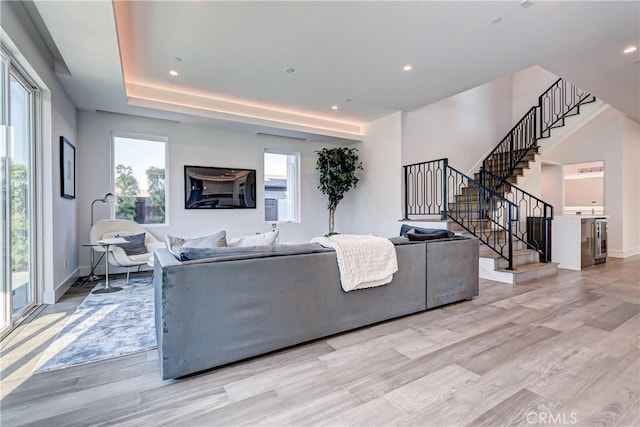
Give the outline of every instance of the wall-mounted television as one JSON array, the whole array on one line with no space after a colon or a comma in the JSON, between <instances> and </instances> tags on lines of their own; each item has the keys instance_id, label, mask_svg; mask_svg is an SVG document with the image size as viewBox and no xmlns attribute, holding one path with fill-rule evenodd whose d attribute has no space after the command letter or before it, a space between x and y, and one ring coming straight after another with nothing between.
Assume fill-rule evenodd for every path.
<instances>
[{"instance_id":1,"label":"wall-mounted television","mask_svg":"<svg viewBox=\"0 0 640 427\"><path fill-rule=\"evenodd\" d=\"M256 208L256 170L248 169L199 166L190 166L184 165L185 177L185 209L223 209Z\"/></svg>"}]
</instances>

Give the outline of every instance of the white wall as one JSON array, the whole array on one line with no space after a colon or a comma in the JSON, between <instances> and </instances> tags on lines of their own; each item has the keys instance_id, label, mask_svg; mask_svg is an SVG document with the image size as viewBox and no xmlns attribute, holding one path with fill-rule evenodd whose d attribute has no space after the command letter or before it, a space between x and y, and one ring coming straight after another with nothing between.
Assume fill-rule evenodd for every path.
<instances>
[{"instance_id":1,"label":"white wall","mask_svg":"<svg viewBox=\"0 0 640 427\"><path fill-rule=\"evenodd\" d=\"M591 120L574 133L567 137L565 141L545 152L541 160L559 164L570 164L603 160L605 172L604 181L604 198L605 214L610 215L608 228L609 234L609 255L615 257L625 257L639 252L640 244L640 236L638 232L640 187L640 177L638 171L638 146L640 142L638 125L613 108L609 108ZM555 184L561 186L561 181Z\"/></svg>"},{"instance_id":2,"label":"white wall","mask_svg":"<svg viewBox=\"0 0 640 427\"><path fill-rule=\"evenodd\" d=\"M315 167L316 155L314 151L330 145L270 136L260 136L250 133L210 127L181 124L177 122L100 112L80 111L78 115L78 137L82 142L79 152L79 171L78 196L79 208L78 225L79 233L78 244L88 241L91 201L112 190L111 179L111 132L125 132L146 135L164 136L168 138L168 156L167 187L169 194L168 209L169 225L148 227L149 232L162 240L166 234L183 237L194 237L208 234L225 229L229 236L242 236L270 230L271 224L264 221L264 203L263 154L265 148L296 151L300 153L301 196L301 223L280 224L280 242L308 242L311 238L325 234L328 230L328 216L325 196L317 189L318 175ZM184 210L184 165L192 165L249 168L257 170L257 208L237 210ZM96 203L95 208L95 221L109 217L111 205ZM89 250L81 253L81 266L89 266Z\"/></svg>"},{"instance_id":3,"label":"white wall","mask_svg":"<svg viewBox=\"0 0 640 427\"><path fill-rule=\"evenodd\" d=\"M541 199L545 201L554 207L554 215L561 215L564 204L564 188L563 169L561 165L557 165L541 164Z\"/></svg>"},{"instance_id":4,"label":"white wall","mask_svg":"<svg viewBox=\"0 0 640 427\"><path fill-rule=\"evenodd\" d=\"M358 149L364 169L357 187L349 192L338 206L336 213L336 231L352 234L373 234L385 237L398 236L400 225L399 221L402 217L402 179L401 156L401 113L397 112L382 118L368 125L365 132L366 137L362 143L354 144Z\"/></svg>"},{"instance_id":5,"label":"white wall","mask_svg":"<svg viewBox=\"0 0 640 427\"><path fill-rule=\"evenodd\" d=\"M514 125L528 112L531 107L538 104L538 97L551 86L559 77L538 66L534 66L515 73L512 75L513 91L512 123Z\"/></svg>"},{"instance_id":6,"label":"white wall","mask_svg":"<svg viewBox=\"0 0 640 427\"><path fill-rule=\"evenodd\" d=\"M476 172L480 161L494 148L513 126L512 113L512 77L509 76L464 92L425 107L404 114L402 128L402 148L401 159L402 165L448 157L450 165L465 173Z\"/></svg>"},{"instance_id":7,"label":"white wall","mask_svg":"<svg viewBox=\"0 0 640 427\"><path fill-rule=\"evenodd\" d=\"M40 302L52 303L59 298L73 281L78 269L77 222L77 201L60 197L59 139L62 134L79 149L79 142L76 137L76 108L66 94L53 71L54 62L31 22L18 2L1 2L0 21L4 34L3 43L7 44L22 65L41 89L43 126L39 152L39 163L37 169L41 193L37 205L38 210L42 213L43 221L39 226L41 231L39 245L39 284Z\"/></svg>"},{"instance_id":8,"label":"white wall","mask_svg":"<svg viewBox=\"0 0 640 427\"><path fill-rule=\"evenodd\" d=\"M623 257L640 254L640 124L625 117L623 119L623 165L622 178L623 186L622 191L623 207L622 205L623 227ZM605 176L609 172L605 169Z\"/></svg>"}]
</instances>

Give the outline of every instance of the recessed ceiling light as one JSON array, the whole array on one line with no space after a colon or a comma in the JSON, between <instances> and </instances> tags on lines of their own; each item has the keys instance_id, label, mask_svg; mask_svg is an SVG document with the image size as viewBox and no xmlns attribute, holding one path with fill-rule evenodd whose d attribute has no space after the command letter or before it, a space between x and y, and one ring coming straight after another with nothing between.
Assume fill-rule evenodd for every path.
<instances>
[{"instance_id":1,"label":"recessed ceiling light","mask_svg":"<svg viewBox=\"0 0 640 427\"><path fill-rule=\"evenodd\" d=\"M292 67L285 67L283 70L283 72L288 73L294 73L295 71L296 70Z\"/></svg>"},{"instance_id":2,"label":"recessed ceiling light","mask_svg":"<svg viewBox=\"0 0 640 427\"><path fill-rule=\"evenodd\" d=\"M623 53L627 54L630 53L637 51L637 46L628 46L628 47L624 49Z\"/></svg>"},{"instance_id":3,"label":"recessed ceiling light","mask_svg":"<svg viewBox=\"0 0 640 427\"><path fill-rule=\"evenodd\" d=\"M337 110L338 108L338 106L336 105L334 105L330 108L333 110Z\"/></svg>"},{"instance_id":4,"label":"recessed ceiling light","mask_svg":"<svg viewBox=\"0 0 640 427\"><path fill-rule=\"evenodd\" d=\"M413 68L413 66L409 64L408 64L403 67L404 72L405 71L411 71Z\"/></svg>"},{"instance_id":5,"label":"recessed ceiling light","mask_svg":"<svg viewBox=\"0 0 640 427\"><path fill-rule=\"evenodd\" d=\"M502 21L502 18L500 17L494 17L491 21L492 24L496 24Z\"/></svg>"},{"instance_id":6,"label":"recessed ceiling light","mask_svg":"<svg viewBox=\"0 0 640 427\"><path fill-rule=\"evenodd\" d=\"M523 8L527 8L532 6L533 5L531 1L529 0L523 0L519 3Z\"/></svg>"},{"instance_id":7,"label":"recessed ceiling light","mask_svg":"<svg viewBox=\"0 0 640 427\"><path fill-rule=\"evenodd\" d=\"M170 70L169 73L172 76L178 76L179 73L178 72L174 70Z\"/></svg>"}]
</instances>

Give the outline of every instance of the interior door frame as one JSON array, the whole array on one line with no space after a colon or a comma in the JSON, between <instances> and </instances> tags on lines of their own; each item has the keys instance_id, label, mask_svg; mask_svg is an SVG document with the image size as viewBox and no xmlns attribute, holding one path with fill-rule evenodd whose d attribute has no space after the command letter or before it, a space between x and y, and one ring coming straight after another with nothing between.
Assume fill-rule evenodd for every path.
<instances>
[{"instance_id":1,"label":"interior door frame","mask_svg":"<svg viewBox=\"0 0 640 427\"><path fill-rule=\"evenodd\" d=\"M5 162L5 176L7 192L10 192L9 149L10 111L11 107L10 96L10 81L13 76L30 94L30 110L29 125L30 129L29 182L30 187L28 205L30 226L29 243L29 283L31 294L31 302L14 314L12 296L11 249L9 244L11 225L11 218L9 205L0 207L5 209L6 221L4 225L3 247L6 252L0 262L4 262L4 286L3 293L9 296L4 300L5 326L0 332L0 339L2 339L14 330L17 325L41 302L42 297L41 274L38 260L40 236L40 217L37 207L36 199L40 197L40 192L37 184L41 178L38 169L40 152L39 148L41 136L39 130L38 122L41 111L41 99L40 92L27 73L14 61L5 46L0 46L0 54L4 61L4 77L0 83L4 86L6 99L0 100L5 104L4 115L1 119L4 125L5 141L6 146L2 148L7 154ZM10 199L10 193L4 196Z\"/></svg>"}]
</instances>

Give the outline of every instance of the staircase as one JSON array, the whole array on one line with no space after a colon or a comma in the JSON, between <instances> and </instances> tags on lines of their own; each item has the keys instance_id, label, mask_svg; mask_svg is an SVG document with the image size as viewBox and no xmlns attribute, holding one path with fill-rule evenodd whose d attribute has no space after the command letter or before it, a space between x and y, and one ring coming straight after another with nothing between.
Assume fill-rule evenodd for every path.
<instances>
[{"instance_id":1,"label":"staircase","mask_svg":"<svg viewBox=\"0 0 640 427\"><path fill-rule=\"evenodd\" d=\"M481 277L513 284L522 283L557 274L557 263L551 263L551 222L553 218L553 207L537 197L517 187L517 179L524 174L539 153L538 140L551 136L551 129L564 126L566 118L580 113L580 106L595 101L594 97L561 78L539 97L538 104L530 109L483 161L480 170L472 178L450 166L446 158L404 166L405 180L405 220L414 219L418 216L438 214L444 220L448 220L448 229L464 234L470 234L478 238L482 243L479 260Z\"/></svg>"}]
</instances>

